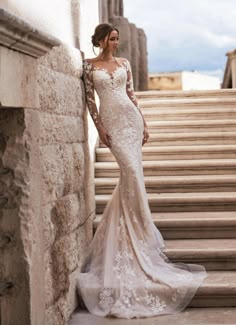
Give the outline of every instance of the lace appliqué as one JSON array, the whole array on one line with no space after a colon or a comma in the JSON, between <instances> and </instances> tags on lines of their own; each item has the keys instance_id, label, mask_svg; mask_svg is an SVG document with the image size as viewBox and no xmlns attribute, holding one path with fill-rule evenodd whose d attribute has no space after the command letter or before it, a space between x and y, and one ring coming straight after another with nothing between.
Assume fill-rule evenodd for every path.
<instances>
[{"instance_id":1,"label":"lace appliqu\u00e9","mask_svg":"<svg viewBox=\"0 0 236 325\"><path fill-rule=\"evenodd\" d=\"M135 285L135 281L136 275L133 268L132 269L131 264L134 259L134 258L133 254L128 252L129 251L123 251L125 252L118 251L115 256L115 265L113 268L114 272L115 270L116 277L120 282L120 297L117 303L120 307L123 306L130 307L132 303L132 298L133 298L137 301L139 301L139 297L137 295Z\"/></svg>"},{"instance_id":2,"label":"lace appliqu\u00e9","mask_svg":"<svg viewBox=\"0 0 236 325\"><path fill-rule=\"evenodd\" d=\"M120 279L121 275L132 275L134 276L135 274L131 267L130 266L130 260L133 260L133 254L129 253L126 251L123 252L119 251L116 253L115 260L115 267L114 265L113 269L116 273L117 278Z\"/></svg>"},{"instance_id":3,"label":"lace appliqu\u00e9","mask_svg":"<svg viewBox=\"0 0 236 325\"><path fill-rule=\"evenodd\" d=\"M137 108L140 110L139 107L134 91L134 87L133 80L132 72L130 64L128 60L126 60L125 63L126 68L127 72L126 90L129 97Z\"/></svg>"},{"instance_id":4,"label":"lace appliqu\u00e9","mask_svg":"<svg viewBox=\"0 0 236 325\"><path fill-rule=\"evenodd\" d=\"M83 77L85 88L86 98L88 109L93 120L96 126L97 125L99 124L99 116L95 100L94 91L94 87L92 69L92 64L84 60L83 65Z\"/></svg>"},{"instance_id":5,"label":"lace appliqu\u00e9","mask_svg":"<svg viewBox=\"0 0 236 325\"><path fill-rule=\"evenodd\" d=\"M115 301L114 300L112 296L113 294L113 289L111 288L105 288L100 292L99 297L99 304L102 308L103 309L107 312L109 312L112 307L113 306Z\"/></svg>"},{"instance_id":6,"label":"lace appliqu\u00e9","mask_svg":"<svg viewBox=\"0 0 236 325\"><path fill-rule=\"evenodd\" d=\"M167 307L166 303L164 301L160 301L160 300L159 296L155 296L151 294L147 294L147 297L146 295L145 300L147 304L153 311L153 312L157 312L161 311L166 307Z\"/></svg>"}]
</instances>

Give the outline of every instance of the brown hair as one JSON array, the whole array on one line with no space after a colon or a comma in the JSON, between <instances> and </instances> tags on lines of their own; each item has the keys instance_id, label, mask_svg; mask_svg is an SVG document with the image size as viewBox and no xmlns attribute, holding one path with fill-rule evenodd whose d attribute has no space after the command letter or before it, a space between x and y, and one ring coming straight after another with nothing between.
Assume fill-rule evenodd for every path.
<instances>
[{"instance_id":1,"label":"brown hair","mask_svg":"<svg viewBox=\"0 0 236 325\"><path fill-rule=\"evenodd\" d=\"M103 24L99 24L95 29L94 33L91 38L92 43L94 47L99 47L99 42L105 39L108 34L108 38L113 30L117 31L117 32L119 36L119 30L114 26L110 24L106 23L101 23Z\"/></svg>"}]
</instances>

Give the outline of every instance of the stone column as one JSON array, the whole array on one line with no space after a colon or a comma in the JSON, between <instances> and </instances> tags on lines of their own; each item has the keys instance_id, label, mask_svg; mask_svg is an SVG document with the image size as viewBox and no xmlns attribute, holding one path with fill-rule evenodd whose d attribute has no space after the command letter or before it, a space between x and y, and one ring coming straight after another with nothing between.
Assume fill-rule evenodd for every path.
<instances>
[{"instance_id":1,"label":"stone column","mask_svg":"<svg viewBox=\"0 0 236 325\"><path fill-rule=\"evenodd\" d=\"M139 90L139 65L140 57L139 40L139 36L137 27L133 24L130 23L129 25L130 29L130 33L131 53L131 58L132 56L131 64L133 77L134 83L134 88L135 90Z\"/></svg>"},{"instance_id":2,"label":"stone column","mask_svg":"<svg viewBox=\"0 0 236 325\"><path fill-rule=\"evenodd\" d=\"M233 56L232 54L231 61L231 67L232 83L232 88L236 88L236 54L235 52Z\"/></svg>"},{"instance_id":3,"label":"stone column","mask_svg":"<svg viewBox=\"0 0 236 325\"><path fill-rule=\"evenodd\" d=\"M236 50L232 50L234 51L228 52L226 54L227 58L227 62L225 68L222 85L221 84L221 88L236 88Z\"/></svg>"},{"instance_id":4,"label":"stone column","mask_svg":"<svg viewBox=\"0 0 236 325\"><path fill-rule=\"evenodd\" d=\"M139 47L140 51L139 64L139 90L144 91L148 89L148 79L147 60L147 43L146 36L143 30L143 29L138 28L139 40Z\"/></svg>"},{"instance_id":5,"label":"stone column","mask_svg":"<svg viewBox=\"0 0 236 325\"><path fill-rule=\"evenodd\" d=\"M119 29L120 35L119 49L117 53L117 56L127 58L131 63L131 53L130 30L128 19L120 16L115 16L110 18L110 22Z\"/></svg>"},{"instance_id":6,"label":"stone column","mask_svg":"<svg viewBox=\"0 0 236 325\"><path fill-rule=\"evenodd\" d=\"M99 19L101 23L107 23L109 20L109 15L108 4L108 0L99 0L99 14L100 18Z\"/></svg>"}]
</instances>

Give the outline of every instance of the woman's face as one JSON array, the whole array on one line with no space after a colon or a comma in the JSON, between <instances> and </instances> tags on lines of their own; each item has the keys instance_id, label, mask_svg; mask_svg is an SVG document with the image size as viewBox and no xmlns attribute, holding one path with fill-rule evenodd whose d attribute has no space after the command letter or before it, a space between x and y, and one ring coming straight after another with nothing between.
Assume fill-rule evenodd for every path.
<instances>
[{"instance_id":1,"label":"woman's face","mask_svg":"<svg viewBox=\"0 0 236 325\"><path fill-rule=\"evenodd\" d=\"M108 40L108 35L101 43L101 47L107 51L115 52L118 48L119 38L118 32L115 30L113 30L110 34Z\"/></svg>"}]
</instances>

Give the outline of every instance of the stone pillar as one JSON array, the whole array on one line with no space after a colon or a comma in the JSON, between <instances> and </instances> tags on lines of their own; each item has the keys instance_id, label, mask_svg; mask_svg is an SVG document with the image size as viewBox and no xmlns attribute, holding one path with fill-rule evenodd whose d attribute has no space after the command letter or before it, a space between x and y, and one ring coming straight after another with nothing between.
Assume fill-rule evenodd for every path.
<instances>
[{"instance_id":1,"label":"stone pillar","mask_svg":"<svg viewBox=\"0 0 236 325\"><path fill-rule=\"evenodd\" d=\"M108 0L99 0L99 16L100 22L105 23L107 23L109 20L109 15L108 4Z\"/></svg>"},{"instance_id":2,"label":"stone pillar","mask_svg":"<svg viewBox=\"0 0 236 325\"><path fill-rule=\"evenodd\" d=\"M80 27L80 1L78 0L71 0L70 7L71 5L71 12L72 24L73 36L74 40L73 42L75 47L79 49L80 49L80 32L81 34Z\"/></svg>"},{"instance_id":3,"label":"stone pillar","mask_svg":"<svg viewBox=\"0 0 236 325\"><path fill-rule=\"evenodd\" d=\"M129 23L127 18L119 16L115 16L110 18L110 22L119 29L120 35L119 49L117 53L117 56L127 58L131 63L131 41L130 43L131 36Z\"/></svg>"},{"instance_id":4,"label":"stone pillar","mask_svg":"<svg viewBox=\"0 0 236 325\"><path fill-rule=\"evenodd\" d=\"M131 63L132 71L134 82L134 88L135 90L139 90L139 65L140 57L139 40L139 36L137 26L136 28L135 24L129 24L130 29L130 33L131 51L131 59L132 57Z\"/></svg>"},{"instance_id":5,"label":"stone pillar","mask_svg":"<svg viewBox=\"0 0 236 325\"><path fill-rule=\"evenodd\" d=\"M144 91L148 89L148 79L147 60L147 43L146 36L143 30L143 29L138 28L139 40L139 47L140 51L139 64L139 90Z\"/></svg>"},{"instance_id":6,"label":"stone pillar","mask_svg":"<svg viewBox=\"0 0 236 325\"><path fill-rule=\"evenodd\" d=\"M232 83L232 88L236 88L236 52L231 58L231 67Z\"/></svg>"},{"instance_id":7,"label":"stone pillar","mask_svg":"<svg viewBox=\"0 0 236 325\"><path fill-rule=\"evenodd\" d=\"M227 58L227 62L225 68L222 85L221 84L221 88L236 88L236 50L232 50L234 51L228 52L226 54Z\"/></svg>"},{"instance_id":8,"label":"stone pillar","mask_svg":"<svg viewBox=\"0 0 236 325\"><path fill-rule=\"evenodd\" d=\"M146 35L142 29L138 29L134 24L130 23L127 18L123 17L123 0L100 0L100 10L102 11L100 15L101 19L101 22L109 22L114 25L119 29L120 33L120 44L117 56L126 58L130 61L132 69L134 82L134 86L135 90L147 90L148 84L147 52Z\"/></svg>"},{"instance_id":9,"label":"stone pillar","mask_svg":"<svg viewBox=\"0 0 236 325\"><path fill-rule=\"evenodd\" d=\"M113 3L114 8L113 15L114 16L123 16L123 0L113 0L114 5Z\"/></svg>"}]
</instances>

